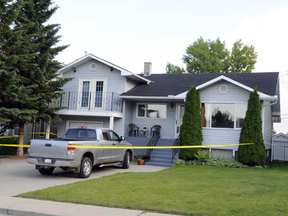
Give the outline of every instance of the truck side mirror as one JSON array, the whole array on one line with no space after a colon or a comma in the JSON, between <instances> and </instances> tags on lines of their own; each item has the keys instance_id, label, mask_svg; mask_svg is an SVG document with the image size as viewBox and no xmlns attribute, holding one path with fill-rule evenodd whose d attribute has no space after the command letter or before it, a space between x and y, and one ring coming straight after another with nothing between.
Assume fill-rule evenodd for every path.
<instances>
[{"instance_id":1,"label":"truck side mirror","mask_svg":"<svg viewBox=\"0 0 288 216\"><path fill-rule=\"evenodd\" d=\"M120 141L124 141L125 140L124 136L121 136L120 139Z\"/></svg>"}]
</instances>

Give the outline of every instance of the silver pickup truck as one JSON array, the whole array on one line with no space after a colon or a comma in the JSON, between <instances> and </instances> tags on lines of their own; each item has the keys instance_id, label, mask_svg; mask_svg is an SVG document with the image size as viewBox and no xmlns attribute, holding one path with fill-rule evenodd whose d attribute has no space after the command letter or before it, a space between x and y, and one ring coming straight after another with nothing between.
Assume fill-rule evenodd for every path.
<instances>
[{"instance_id":1,"label":"silver pickup truck","mask_svg":"<svg viewBox=\"0 0 288 216\"><path fill-rule=\"evenodd\" d=\"M92 171L93 166L97 166L104 164L120 162L123 169L129 169L130 162L133 158L133 152L131 148L131 144L126 141L123 136L119 137L113 130L105 128L97 128L82 126L79 127L70 127L65 133L62 139L49 140L39 139L32 139L30 144L29 155L26 160L30 164L35 164L38 171L43 175L49 175L53 173L55 167L59 167L64 170L71 171L78 174L79 177L84 178L88 178ZM81 146L127 146L127 148L76 148L72 145Z\"/></svg>"}]
</instances>

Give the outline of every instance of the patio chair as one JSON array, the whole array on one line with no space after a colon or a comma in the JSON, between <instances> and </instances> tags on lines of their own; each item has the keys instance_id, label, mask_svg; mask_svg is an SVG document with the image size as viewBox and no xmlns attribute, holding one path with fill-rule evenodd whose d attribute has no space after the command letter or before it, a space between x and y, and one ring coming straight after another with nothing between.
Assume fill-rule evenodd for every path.
<instances>
[{"instance_id":1,"label":"patio chair","mask_svg":"<svg viewBox=\"0 0 288 216\"><path fill-rule=\"evenodd\" d=\"M132 123L130 124L129 125L129 136L130 136L134 137L132 136L137 137L139 136L139 127Z\"/></svg>"},{"instance_id":2,"label":"patio chair","mask_svg":"<svg viewBox=\"0 0 288 216\"><path fill-rule=\"evenodd\" d=\"M154 135L158 129L160 129L159 134L160 135L161 130L161 126L159 125L155 125L151 128L150 133L150 137L154 136Z\"/></svg>"}]
</instances>

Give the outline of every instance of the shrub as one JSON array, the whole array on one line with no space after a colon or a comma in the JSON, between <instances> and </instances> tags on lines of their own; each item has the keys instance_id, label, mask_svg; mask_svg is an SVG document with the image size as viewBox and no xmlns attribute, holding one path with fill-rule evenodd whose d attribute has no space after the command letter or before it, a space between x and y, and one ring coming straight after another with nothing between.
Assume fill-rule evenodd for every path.
<instances>
[{"instance_id":1,"label":"shrub","mask_svg":"<svg viewBox=\"0 0 288 216\"><path fill-rule=\"evenodd\" d=\"M0 147L0 155L16 155L17 153L17 148L15 147L7 147L3 146L5 147ZM0 139L0 144L17 144L18 142L18 138L3 138L5 139Z\"/></svg>"},{"instance_id":2,"label":"shrub","mask_svg":"<svg viewBox=\"0 0 288 216\"><path fill-rule=\"evenodd\" d=\"M196 154L194 156L201 162L208 162L211 155L211 152L207 152L204 150L198 150Z\"/></svg>"},{"instance_id":3,"label":"shrub","mask_svg":"<svg viewBox=\"0 0 288 216\"><path fill-rule=\"evenodd\" d=\"M240 138L239 143L255 143L252 145L247 145L239 146L237 157L238 161L249 166L263 166L265 162L266 156L264 143L263 138L262 129L261 106L257 89L250 93L246 115L243 126L241 130Z\"/></svg>"},{"instance_id":4,"label":"shrub","mask_svg":"<svg viewBox=\"0 0 288 216\"><path fill-rule=\"evenodd\" d=\"M200 95L198 91L196 90L195 86L192 86L188 92L186 98L185 105L185 109L183 118L183 122L180 129L180 144L181 146L188 145L202 145L203 136L202 133L202 119L201 112ZM200 149L198 148L189 148L185 149L181 149L180 152L180 156L179 154L180 159L186 160L186 161L195 159L195 153Z\"/></svg>"}]
</instances>

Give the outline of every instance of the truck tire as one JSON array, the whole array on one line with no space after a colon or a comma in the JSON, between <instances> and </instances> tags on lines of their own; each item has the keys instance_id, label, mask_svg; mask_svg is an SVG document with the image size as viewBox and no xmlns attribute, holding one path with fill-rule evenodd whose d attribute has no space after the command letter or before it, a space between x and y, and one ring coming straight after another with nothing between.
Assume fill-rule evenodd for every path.
<instances>
[{"instance_id":1,"label":"truck tire","mask_svg":"<svg viewBox=\"0 0 288 216\"><path fill-rule=\"evenodd\" d=\"M54 171L54 167L51 167L48 169L43 168L39 169L39 172L43 175L51 175L53 172Z\"/></svg>"},{"instance_id":2,"label":"truck tire","mask_svg":"<svg viewBox=\"0 0 288 216\"><path fill-rule=\"evenodd\" d=\"M88 157L83 157L80 165L80 172L78 173L78 177L83 178L88 178L91 174L93 167L91 159Z\"/></svg>"},{"instance_id":3,"label":"truck tire","mask_svg":"<svg viewBox=\"0 0 288 216\"><path fill-rule=\"evenodd\" d=\"M126 150L123 161L122 162L122 168L124 169L128 169L130 165L130 153L127 151Z\"/></svg>"}]
</instances>

